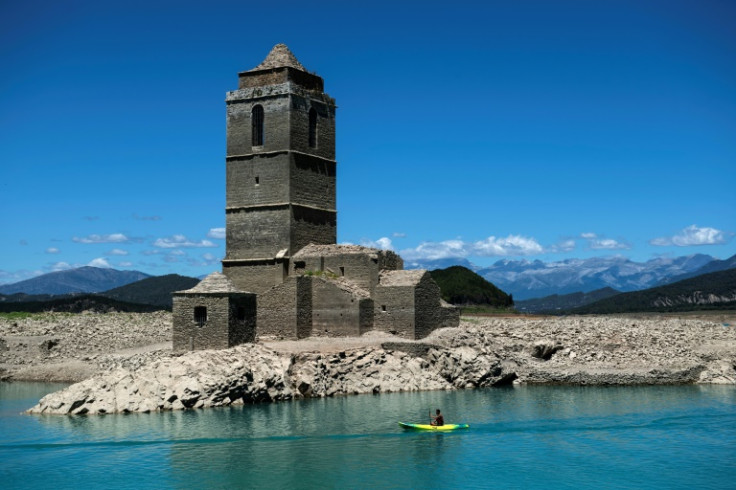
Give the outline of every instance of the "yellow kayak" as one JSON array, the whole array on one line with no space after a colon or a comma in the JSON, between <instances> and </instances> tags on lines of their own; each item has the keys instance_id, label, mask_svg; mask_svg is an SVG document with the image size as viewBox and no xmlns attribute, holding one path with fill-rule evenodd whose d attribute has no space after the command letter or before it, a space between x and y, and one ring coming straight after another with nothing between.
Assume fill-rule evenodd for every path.
<instances>
[{"instance_id":1,"label":"yellow kayak","mask_svg":"<svg viewBox=\"0 0 736 490\"><path fill-rule=\"evenodd\" d=\"M399 424L403 429L408 430L438 431L450 431L460 429L464 429L469 428L469 424L447 424L440 426L435 426L428 424L415 424L399 422Z\"/></svg>"}]
</instances>

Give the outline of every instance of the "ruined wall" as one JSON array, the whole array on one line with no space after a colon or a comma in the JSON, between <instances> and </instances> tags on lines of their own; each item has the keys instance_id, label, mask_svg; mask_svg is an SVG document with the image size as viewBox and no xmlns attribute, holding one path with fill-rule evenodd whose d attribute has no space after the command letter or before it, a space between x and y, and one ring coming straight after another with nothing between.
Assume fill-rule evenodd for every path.
<instances>
[{"instance_id":1,"label":"ruined wall","mask_svg":"<svg viewBox=\"0 0 736 490\"><path fill-rule=\"evenodd\" d=\"M256 295L245 295L239 296L236 303L232 304L227 296L219 295L195 295L173 294L173 350L224 349L243 342L254 340L256 326L255 313ZM195 310L198 306L206 308L206 319L201 326L195 317ZM243 312L238 312L238 308L242 308Z\"/></svg>"},{"instance_id":2,"label":"ruined wall","mask_svg":"<svg viewBox=\"0 0 736 490\"><path fill-rule=\"evenodd\" d=\"M255 342L257 329L257 299L255 294L239 295L231 297L229 303L229 346L233 346L249 342Z\"/></svg>"},{"instance_id":3,"label":"ruined wall","mask_svg":"<svg viewBox=\"0 0 736 490\"><path fill-rule=\"evenodd\" d=\"M240 264L223 262L223 272L237 288L245 292L260 293L265 291L277 284L281 284L285 280L287 264L275 261L252 264Z\"/></svg>"},{"instance_id":4,"label":"ruined wall","mask_svg":"<svg viewBox=\"0 0 736 490\"><path fill-rule=\"evenodd\" d=\"M381 331L388 332L406 338L415 339L415 309L414 300L415 298L413 286L382 286L380 285L376 287L372 296L374 301L374 329Z\"/></svg>"},{"instance_id":5,"label":"ruined wall","mask_svg":"<svg viewBox=\"0 0 736 490\"><path fill-rule=\"evenodd\" d=\"M297 339L297 283L296 278L289 278L285 283L268 289L258 295L257 328L258 337L271 337L287 339Z\"/></svg>"},{"instance_id":6,"label":"ruined wall","mask_svg":"<svg viewBox=\"0 0 736 490\"><path fill-rule=\"evenodd\" d=\"M361 298L341 288L335 283L323 278L315 277L312 281L312 335L337 336L359 336L361 332L361 313L360 302Z\"/></svg>"},{"instance_id":7,"label":"ruined wall","mask_svg":"<svg viewBox=\"0 0 736 490\"><path fill-rule=\"evenodd\" d=\"M416 338L422 338L427 336L434 330L441 327L443 323L445 312L441 305L441 295L440 288L432 278L429 273L425 273L417 285L415 291L416 319L415 332Z\"/></svg>"}]
</instances>

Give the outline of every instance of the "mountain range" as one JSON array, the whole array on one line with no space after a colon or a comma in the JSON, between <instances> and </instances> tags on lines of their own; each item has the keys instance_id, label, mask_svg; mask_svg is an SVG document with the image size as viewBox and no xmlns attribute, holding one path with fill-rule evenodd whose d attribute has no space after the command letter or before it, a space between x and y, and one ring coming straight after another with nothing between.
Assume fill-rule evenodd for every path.
<instances>
[{"instance_id":1,"label":"mountain range","mask_svg":"<svg viewBox=\"0 0 736 490\"><path fill-rule=\"evenodd\" d=\"M599 257L584 259L571 259L554 262L519 260L501 260L488 267L479 267L472 264L465 259L444 259L437 261L417 261L408 263L406 268L422 268L431 269L447 267L451 265L462 265L474 271L504 291L513 295L515 301L581 292L586 293L606 288L610 288L623 292L642 290L710 272L730 269L736 267L736 255L725 260L719 260L709 255L696 254L672 258L662 257L643 262L636 262L621 256Z\"/></svg>"},{"instance_id":2,"label":"mountain range","mask_svg":"<svg viewBox=\"0 0 736 490\"><path fill-rule=\"evenodd\" d=\"M142 272L134 271L121 271L113 269L85 266L78 268L53 272L15 283L0 286L0 294L9 295L20 293L31 295L58 295L74 293L93 293L105 291L122 286L147 278L151 276Z\"/></svg>"}]
</instances>

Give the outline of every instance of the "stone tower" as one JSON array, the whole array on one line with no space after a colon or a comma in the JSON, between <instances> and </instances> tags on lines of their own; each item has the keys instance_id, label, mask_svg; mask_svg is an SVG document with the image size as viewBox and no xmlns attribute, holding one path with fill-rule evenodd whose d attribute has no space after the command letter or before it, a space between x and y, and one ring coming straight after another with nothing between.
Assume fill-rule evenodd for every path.
<instances>
[{"instance_id":1,"label":"stone tower","mask_svg":"<svg viewBox=\"0 0 736 490\"><path fill-rule=\"evenodd\" d=\"M251 70L239 73L239 88L227 94L226 219L226 254L223 260L223 271L238 289L258 293L283 282L289 274L289 261L295 253L308 244L336 244L335 100L324 93L322 78L307 71L284 44L277 44L263 62Z\"/></svg>"}]
</instances>

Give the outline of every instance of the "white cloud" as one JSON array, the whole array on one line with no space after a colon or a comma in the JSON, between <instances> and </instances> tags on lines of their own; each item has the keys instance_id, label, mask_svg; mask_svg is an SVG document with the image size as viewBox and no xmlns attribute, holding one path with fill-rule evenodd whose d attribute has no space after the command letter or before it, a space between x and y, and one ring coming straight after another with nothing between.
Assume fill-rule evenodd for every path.
<instances>
[{"instance_id":1,"label":"white cloud","mask_svg":"<svg viewBox=\"0 0 736 490\"><path fill-rule=\"evenodd\" d=\"M365 239L361 239L361 245L365 247L376 248L384 250L393 250L392 241L386 237L382 237L374 241Z\"/></svg>"},{"instance_id":2,"label":"white cloud","mask_svg":"<svg viewBox=\"0 0 736 490\"><path fill-rule=\"evenodd\" d=\"M90 261L87 265L89 266L101 268L110 268L112 267L107 261L105 258L97 258Z\"/></svg>"},{"instance_id":3,"label":"white cloud","mask_svg":"<svg viewBox=\"0 0 736 490\"><path fill-rule=\"evenodd\" d=\"M178 234L171 237L157 239L153 244L153 246L161 248L202 248L217 247L217 245L208 240L201 240L198 242L194 242L189 240L183 235Z\"/></svg>"},{"instance_id":4,"label":"white cloud","mask_svg":"<svg viewBox=\"0 0 736 490\"><path fill-rule=\"evenodd\" d=\"M726 232L708 227L699 227L694 224L685 228L678 234L671 237L660 237L652 239L649 243L656 246L669 246L673 245L682 247L687 246L710 245L723 244L728 242L733 234L732 232Z\"/></svg>"},{"instance_id":5,"label":"white cloud","mask_svg":"<svg viewBox=\"0 0 736 490\"><path fill-rule=\"evenodd\" d=\"M498 238L494 236L475 242L468 242L458 239L439 242L424 242L415 248L403 250L400 255L409 260L415 260L419 259L432 260L447 258L485 257L498 256L508 256L531 255L544 253L546 249L534 239L517 235L510 235L504 238Z\"/></svg>"},{"instance_id":6,"label":"white cloud","mask_svg":"<svg viewBox=\"0 0 736 490\"><path fill-rule=\"evenodd\" d=\"M628 244L612 239L600 237L597 234L588 232L589 233L581 233L581 237L588 241L588 247L592 250L612 250L629 249L632 247Z\"/></svg>"},{"instance_id":7,"label":"white cloud","mask_svg":"<svg viewBox=\"0 0 736 490\"><path fill-rule=\"evenodd\" d=\"M52 247L50 247L46 249L45 253L50 254L57 254L60 252L58 248Z\"/></svg>"},{"instance_id":8,"label":"white cloud","mask_svg":"<svg viewBox=\"0 0 736 490\"><path fill-rule=\"evenodd\" d=\"M58 262L51 265L51 269L53 272L71 269L74 267L66 262Z\"/></svg>"},{"instance_id":9,"label":"white cloud","mask_svg":"<svg viewBox=\"0 0 736 490\"><path fill-rule=\"evenodd\" d=\"M113 234L104 235L92 234L86 237L73 237L73 241L77 243L91 244L102 243L125 243L131 240L125 235L121 233L115 233Z\"/></svg>"},{"instance_id":10,"label":"white cloud","mask_svg":"<svg viewBox=\"0 0 736 490\"><path fill-rule=\"evenodd\" d=\"M407 233L395 232L391 235L395 238L404 238L408 235L405 234Z\"/></svg>"},{"instance_id":11,"label":"white cloud","mask_svg":"<svg viewBox=\"0 0 736 490\"><path fill-rule=\"evenodd\" d=\"M107 255L120 256L125 256L129 254L127 251L120 249L113 249L108 252L107 251Z\"/></svg>"},{"instance_id":12,"label":"white cloud","mask_svg":"<svg viewBox=\"0 0 736 490\"><path fill-rule=\"evenodd\" d=\"M123 267L132 267L133 265L133 263L128 261L124 261L119 263L118 266Z\"/></svg>"},{"instance_id":13,"label":"white cloud","mask_svg":"<svg viewBox=\"0 0 736 490\"><path fill-rule=\"evenodd\" d=\"M207 234L207 237L215 239L225 239L226 237L226 230L223 226L222 228L211 228Z\"/></svg>"}]
</instances>

